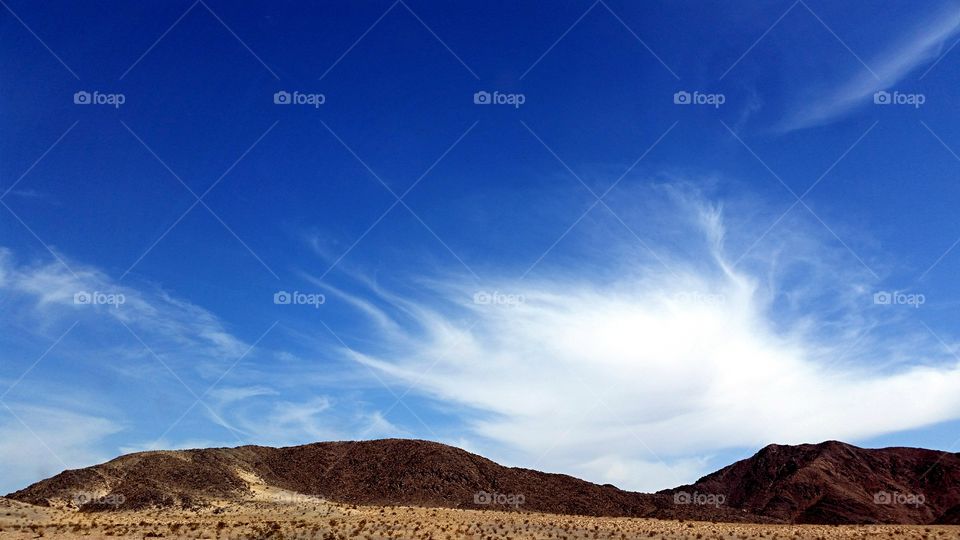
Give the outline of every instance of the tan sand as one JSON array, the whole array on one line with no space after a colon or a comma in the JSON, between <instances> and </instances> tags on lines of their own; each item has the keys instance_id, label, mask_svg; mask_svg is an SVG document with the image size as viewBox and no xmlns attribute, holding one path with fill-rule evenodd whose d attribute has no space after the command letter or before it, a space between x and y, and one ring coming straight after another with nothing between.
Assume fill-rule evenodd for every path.
<instances>
[{"instance_id":1,"label":"tan sand","mask_svg":"<svg viewBox=\"0 0 960 540\"><path fill-rule=\"evenodd\" d=\"M894 526L748 525L626 518L595 518L514 512L343 505L280 490L258 492L258 500L240 503L231 502L197 511L150 510L133 512L81 513L71 510L42 508L0 498L0 538L122 538L126 539L167 538L241 539L254 538L291 539L333 539L338 538L387 539L416 538L441 540L465 538L480 540L504 538L553 539L605 539L662 538L700 540L795 539L880 539L903 538L932 540L960 538L960 526Z\"/></svg>"}]
</instances>

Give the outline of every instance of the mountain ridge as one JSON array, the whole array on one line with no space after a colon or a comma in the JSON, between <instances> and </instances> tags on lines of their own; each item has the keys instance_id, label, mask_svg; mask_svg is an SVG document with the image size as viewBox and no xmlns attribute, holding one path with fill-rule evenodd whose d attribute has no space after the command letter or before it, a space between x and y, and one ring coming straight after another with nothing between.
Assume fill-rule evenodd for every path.
<instances>
[{"instance_id":1,"label":"mountain ridge","mask_svg":"<svg viewBox=\"0 0 960 540\"><path fill-rule=\"evenodd\" d=\"M650 494L625 491L608 484L598 485L567 475L503 466L476 454L436 442L408 439L386 439L371 441L322 442L280 448L257 446L132 453L88 468L66 471L6 496L11 499L32 504L71 507L87 511L165 507L200 508L214 501L238 501L250 497L258 484L294 493L354 504L521 510L547 513L742 522L960 524L960 454L913 448L864 449L837 441L797 445L768 445L752 456L710 473L692 484Z\"/></svg>"},{"instance_id":2,"label":"mountain ridge","mask_svg":"<svg viewBox=\"0 0 960 540\"><path fill-rule=\"evenodd\" d=\"M924 523L957 524L960 507L960 454L910 447L866 449L838 441L827 441L817 444L783 445L771 444L758 451L754 456L731 464L703 477L693 484L660 492L671 493L693 490L723 493L730 506L776 519L796 523Z\"/></svg>"}]
</instances>

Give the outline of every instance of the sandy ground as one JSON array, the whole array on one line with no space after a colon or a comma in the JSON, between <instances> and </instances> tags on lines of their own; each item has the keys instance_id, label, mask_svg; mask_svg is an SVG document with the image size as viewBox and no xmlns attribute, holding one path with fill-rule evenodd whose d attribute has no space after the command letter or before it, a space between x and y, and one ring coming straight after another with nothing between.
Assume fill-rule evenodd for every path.
<instances>
[{"instance_id":1,"label":"sandy ground","mask_svg":"<svg viewBox=\"0 0 960 540\"><path fill-rule=\"evenodd\" d=\"M481 540L501 538L572 539L631 538L724 539L866 539L871 538L960 539L960 526L807 526L723 524L619 518L591 518L515 512L433 509L405 507L373 507L344 505L277 490L260 492L258 500L240 504L232 503L199 511L161 511L115 512L91 514L62 509L47 509L0 499L0 538L185 538L230 539L264 538L281 539L322 539L347 538L380 539L420 538L435 540L465 538Z\"/></svg>"}]
</instances>

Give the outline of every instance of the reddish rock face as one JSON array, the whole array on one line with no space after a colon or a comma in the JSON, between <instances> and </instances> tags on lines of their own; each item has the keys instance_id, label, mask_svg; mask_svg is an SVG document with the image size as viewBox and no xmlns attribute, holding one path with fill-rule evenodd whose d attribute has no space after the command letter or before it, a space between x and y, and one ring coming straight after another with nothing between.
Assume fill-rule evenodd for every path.
<instances>
[{"instance_id":1,"label":"reddish rock face","mask_svg":"<svg viewBox=\"0 0 960 540\"><path fill-rule=\"evenodd\" d=\"M390 439L377 441L320 443L284 448L254 446L130 454L101 465L63 473L9 495L13 499L34 504L71 504L87 511L157 507L197 507L213 500L241 500L251 495L247 481L252 473L266 484L294 492L354 504L409 505L527 511L598 516L623 516L726 521L826 523L958 523L960 519L960 455L927 450L900 448L867 450L836 442L794 446L768 446L754 456L702 478L697 483L654 494L627 492L610 485L598 485L564 475L501 466L480 456L453 447L426 441Z\"/></svg>"},{"instance_id":2,"label":"reddish rock face","mask_svg":"<svg viewBox=\"0 0 960 540\"><path fill-rule=\"evenodd\" d=\"M912 448L864 449L834 441L792 446L769 445L750 458L733 464L703 478L694 484L668 491L694 490L705 493L724 493L729 506L753 513L789 522L830 524L853 523L902 523L906 524L955 523L960 515L960 454Z\"/></svg>"}]
</instances>

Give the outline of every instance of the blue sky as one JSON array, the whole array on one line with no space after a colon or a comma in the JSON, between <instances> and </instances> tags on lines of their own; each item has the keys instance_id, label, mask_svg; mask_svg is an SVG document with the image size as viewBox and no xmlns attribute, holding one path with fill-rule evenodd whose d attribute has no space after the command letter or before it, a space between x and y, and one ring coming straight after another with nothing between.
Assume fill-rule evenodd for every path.
<instances>
[{"instance_id":1,"label":"blue sky","mask_svg":"<svg viewBox=\"0 0 960 540\"><path fill-rule=\"evenodd\" d=\"M10 491L49 475L135 450L403 436L449 442L508 464L566 473L631 489L659 489L691 481L766 444L841 439L866 446L909 445L956 450L960 412L957 320L960 222L955 219L960 146L956 89L960 84L960 4L789 2L483 2L230 3L217 1L44 3L4 0L0 15L0 203L0 491Z\"/></svg>"}]
</instances>

